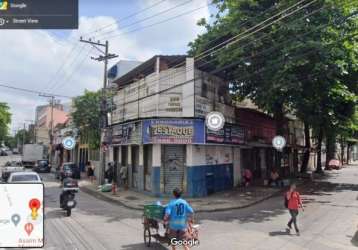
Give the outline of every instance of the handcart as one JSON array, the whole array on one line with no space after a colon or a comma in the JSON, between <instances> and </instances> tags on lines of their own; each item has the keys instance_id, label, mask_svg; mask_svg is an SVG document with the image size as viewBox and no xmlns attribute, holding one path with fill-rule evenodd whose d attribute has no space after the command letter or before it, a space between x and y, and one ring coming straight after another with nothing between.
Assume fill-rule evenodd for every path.
<instances>
[{"instance_id":1,"label":"handcart","mask_svg":"<svg viewBox=\"0 0 358 250\"><path fill-rule=\"evenodd\" d=\"M164 221L165 206L153 204L144 206L143 222L143 230L144 242L147 247L150 247L153 239L158 243L162 244L166 244L170 245L171 244L168 232L166 223ZM199 244L198 233L199 225L191 225L190 223L188 230L189 235L191 240L195 240ZM161 234L159 232L165 229L165 232Z\"/></svg>"}]
</instances>

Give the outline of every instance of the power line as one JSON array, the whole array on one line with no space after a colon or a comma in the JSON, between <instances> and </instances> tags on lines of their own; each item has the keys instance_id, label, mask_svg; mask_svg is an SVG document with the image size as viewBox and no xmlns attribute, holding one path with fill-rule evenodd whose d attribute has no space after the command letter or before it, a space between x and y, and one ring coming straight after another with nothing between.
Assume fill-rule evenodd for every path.
<instances>
[{"instance_id":1,"label":"power line","mask_svg":"<svg viewBox=\"0 0 358 250\"><path fill-rule=\"evenodd\" d=\"M53 75L53 77L49 79L49 80L45 86L46 90L50 91L52 87L56 84L57 79L56 78L59 73L64 69L66 63L61 63L60 67L58 69ZM78 45L77 42L68 53L65 57L66 59L67 60L75 50ZM53 84L50 88L50 83L51 85L53 82Z\"/></svg>"},{"instance_id":2,"label":"power line","mask_svg":"<svg viewBox=\"0 0 358 250\"><path fill-rule=\"evenodd\" d=\"M80 69L83 65L87 57L93 50L93 48L90 48L87 53L83 56L79 63L79 64L76 65L67 77L63 80L62 85L57 85L57 87L53 88L53 90L57 90L60 87L62 87L69 83L69 82L77 71L78 73ZM60 81L59 83L61 83Z\"/></svg>"},{"instance_id":3,"label":"power line","mask_svg":"<svg viewBox=\"0 0 358 250\"><path fill-rule=\"evenodd\" d=\"M113 26L117 24L122 21L126 20L139 14L149 10L156 6L157 6L166 1L168 0L162 0L157 2L156 2L148 7L140 10L122 18L117 19L114 23L109 24L96 29L96 30L79 35L82 36L87 36L89 34L96 33L107 28L111 26Z\"/></svg>"},{"instance_id":4,"label":"power line","mask_svg":"<svg viewBox=\"0 0 358 250\"><path fill-rule=\"evenodd\" d=\"M139 30L145 29L151 27L167 22L175 19L192 13L206 7L210 5L212 5L212 3L210 3L197 8L191 10L180 14L163 20L146 26L140 27L139 28L128 31L113 35L113 36L106 37L103 39L109 39L120 36L124 34L126 34L138 31Z\"/></svg>"},{"instance_id":5,"label":"power line","mask_svg":"<svg viewBox=\"0 0 358 250\"><path fill-rule=\"evenodd\" d=\"M162 90L156 92L145 96L140 98L138 98L138 100L129 101L124 103L119 104L123 106L127 104L134 103L141 100L167 91L178 87L188 83L190 83L196 79L198 78L193 77L195 78L183 82ZM281 66L283 64L276 64L277 62L276 60L275 65L274 67L264 68L256 72L250 73L250 77L253 74L261 73L262 72L269 69L276 68L277 66ZM301 57L308 54L315 52L316 51L312 49L307 51L309 52L302 54L302 51L298 52L301 53L296 57ZM216 73L227 68L227 65L213 71L211 71ZM187 73L189 71L184 71L186 72L180 72L183 74ZM242 80L246 78L239 79L241 78L237 79L234 80ZM315 11L316 12L322 9L321 7L320 9ZM286 60L285 57L282 61ZM308 32L305 34L312 32L312 31ZM316 28L320 28L322 27L318 27ZM190 70L194 70L193 68ZM305 17L308 15L304 16Z\"/></svg>"},{"instance_id":6,"label":"power line","mask_svg":"<svg viewBox=\"0 0 358 250\"><path fill-rule=\"evenodd\" d=\"M206 50L202 52L198 55L193 58L197 60L199 56L201 59L206 57L211 56L219 50L223 48L227 48L229 45L225 44L229 41L231 45L243 39L239 37L244 34L250 29L250 33L246 34L247 35L243 38L247 38L250 35L254 34L269 26L289 16L306 7L310 5L317 0L314 0L298 8L285 15L280 17L280 18L270 22L263 27L262 27L257 30L251 31L254 27L258 27L258 25L256 25L241 33L220 43L223 46L219 49L217 44L215 47L215 51L211 48ZM274 17L278 16L286 12L286 11L291 9L301 3L305 1L306 0L301 0L300 2L296 3L274 15ZM175 68L177 67L185 64L185 61L183 61L171 67L171 68ZM269 20L273 18L271 16L270 18L264 20L264 21L260 22L260 24L266 23L268 19Z\"/></svg>"},{"instance_id":7,"label":"power line","mask_svg":"<svg viewBox=\"0 0 358 250\"><path fill-rule=\"evenodd\" d=\"M214 54L215 53L217 53L220 49L225 48L229 48L226 46L224 46L222 47L212 51L208 54L204 56L202 52L200 55L202 57L201 59ZM303 6L291 12L286 15L281 17L280 20L289 16L307 6ZM174 72L174 74L173 75L169 75L160 79L161 81L163 80L168 79L171 77L175 77L175 75L179 72ZM185 64L185 59L184 61L173 66L167 70L172 69ZM254 34L258 31L256 30L255 30L246 35L245 38L246 38L250 35ZM242 40L240 37L230 42L233 44L240 40ZM278 21L276 19L265 26L265 29L269 25L274 23ZM156 79L152 81L149 81L149 83L153 82L155 85L157 80ZM290 7L284 10L291 9L292 7L291 5L291 7ZM311 2L309 3L312 4L315 0ZM309 15L303 16L306 17L311 14L307 14ZM237 37L241 34L239 34L235 36ZM282 13L282 12L283 11L279 12ZM259 29L262 30L262 29L263 28Z\"/></svg>"},{"instance_id":8,"label":"power line","mask_svg":"<svg viewBox=\"0 0 358 250\"><path fill-rule=\"evenodd\" d=\"M4 84L0 84L0 87L2 87L15 90L29 93L38 94L36 95L43 94L50 95L58 97L67 98L68 98L72 99L73 97L63 95L55 94L44 92L28 89L24 88L16 87Z\"/></svg>"},{"instance_id":9,"label":"power line","mask_svg":"<svg viewBox=\"0 0 358 250\"><path fill-rule=\"evenodd\" d=\"M81 58L80 57L85 50L85 46L82 46L78 51L77 55L73 58L75 59L73 60L65 67L66 63L66 60L65 63L62 68L62 69L64 77L62 78L66 78L68 76L65 72L65 68L67 68L71 71L70 72L69 75L73 74L74 68L77 66L75 66L80 59L81 61ZM50 88L49 86L49 92L50 90L54 90L56 89L60 86L62 82L59 76L54 82Z\"/></svg>"},{"instance_id":10,"label":"power line","mask_svg":"<svg viewBox=\"0 0 358 250\"><path fill-rule=\"evenodd\" d=\"M124 29L132 26L136 24L140 23L144 21L151 20L149 19L155 18L172 10L177 9L177 8L188 4L192 2L194 0L189 0L184 2L169 8L154 14L150 16L139 20L124 26L123 26L118 29ZM114 30L110 31L107 31L101 34L100 34L99 38L105 37L106 34L110 34L115 32L118 30Z\"/></svg>"},{"instance_id":11,"label":"power line","mask_svg":"<svg viewBox=\"0 0 358 250\"><path fill-rule=\"evenodd\" d=\"M122 21L130 18L148 10L166 1L167 0L162 0L155 3L147 8L141 10L132 14L121 19L119 19L114 23L111 24L95 30L96 31L86 33L86 35L93 33L96 33L103 29L108 28L106 27L112 26L116 24L120 21ZM67 61L66 58L64 62L57 71L52 79L53 79L60 73ZM67 57L68 58L74 50L77 45L76 43L75 47L73 47L71 51ZM193 0L191 0L184 3L185 4L176 5L175 8L188 3ZM56 88L56 80L51 88L48 89L51 90L52 88ZM75 57L74 61L80 56L81 52ZM135 23L138 23L144 20L146 19L144 19L138 21ZM52 82L51 78L49 82ZM170 9L174 9L174 6L173 8ZM169 11L169 8L168 10L165 11ZM150 17L146 18L147 19L150 19L148 18ZM133 25L133 24L134 23L130 24Z\"/></svg>"}]
</instances>

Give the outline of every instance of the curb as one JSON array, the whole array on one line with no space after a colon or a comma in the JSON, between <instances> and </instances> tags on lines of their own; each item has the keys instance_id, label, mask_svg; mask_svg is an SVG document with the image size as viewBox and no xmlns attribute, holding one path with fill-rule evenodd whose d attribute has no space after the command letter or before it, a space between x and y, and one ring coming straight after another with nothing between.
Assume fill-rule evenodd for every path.
<instances>
[{"instance_id":1,"label":"curb","mask_svg":"<svg viewBox=\"0 0 358 250\"><path fill-rule=\"evenodd\" d=\"M128 209L139 211L143 211L143 208L140 208L133 206L128 205L118 200L114 199L102 194L99 192L84 186L79 188L81 189L80 190L101 200L117 205L124 207ZM225 208L209 209L198 209L194 212L196 213L206 213L221 212L233 210L242 209L255 205L271 198L279 194L284 190L279 190L267 196L253 202L249 204L238 206L234 206Z\"/></svg>"},{"instance_id":2,"label":"curb","mask_svg":"<svg viewBox=\"0 0 358 250\"><path fill-rule=\"evenodd\" d=\"M83 191L83 192L93 196L98 199L111 203L122 206L128 209L140 211L143 211L143 208L133 207L135 206L130 206L122 202L111 198L106 196L107 195L102 195L101 193L91 189L84 186L80 187L80 190Z\"/></svg>"},{"instance_id":3,"label":"curb","mask_svg":"<svg viewBox=\"0 0 358 250\"><path fill-rule=\"evenodd\" d=\"M196 213L208 213L219 212L223 212L227 211L243 209L248 207L253 206L257 204L267 200L277 195L283 191L281 190L279 190L261 199L255 201L249 204L238 206L234 206L225 208L211 209L199 209L194 212Z\"/></svg>"}]
</instances>

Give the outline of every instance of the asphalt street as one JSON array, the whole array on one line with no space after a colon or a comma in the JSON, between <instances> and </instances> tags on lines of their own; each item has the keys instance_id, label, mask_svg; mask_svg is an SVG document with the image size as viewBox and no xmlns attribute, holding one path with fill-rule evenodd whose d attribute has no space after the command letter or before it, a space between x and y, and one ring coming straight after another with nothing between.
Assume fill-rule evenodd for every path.
<instances>
[{"instance_id":1,"label":"asphalt street","mask_svg":"<svg viewBox=\"0 0 358 250\"><path fill-rule=\"evenodd\" d=\"M301 236L286 233L285 229L289 216L283 205L283 198L278 196L248 208L225 212L203 213L196 215L196 222L200 224L200 246L192 249L269 249L283 249L287 250L296 249L356 249L358 245L358 238L356 234L358 221L357 209L358 205L357 197L358 193L358 166L353 166L341 170L330 172L329 177L324 179L320 183L307 185L300 188L303 193L305 211L298 216ZM78 206L73 212L71 217L66 217L64 212L59 207L58 199L60 190L58 181L54 179L52 174L43 174L45 185L45 249L99 249L118 249L133 250L148 249L143 243L142 213L124 208L120 206L100 200L85 193L81 192L77 195ZM167 249L160 245L156 244L149 249ZM6 160L2 157L0 164Z\"/></svg>"}]
</instances>

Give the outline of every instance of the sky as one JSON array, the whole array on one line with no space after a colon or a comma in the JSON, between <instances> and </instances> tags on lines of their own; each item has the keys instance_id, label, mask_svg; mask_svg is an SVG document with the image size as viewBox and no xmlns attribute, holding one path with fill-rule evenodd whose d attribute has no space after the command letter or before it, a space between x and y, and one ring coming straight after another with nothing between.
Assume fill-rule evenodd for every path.
<instances>
[{"instance_id":1,"label":"sky","mask_svg":"<svg viewBox=\"0 0 358 250\"><path fill-rule=\"evenodd\" d=\"M12 86L73 97L82 94L85 89L96 90L101 87L103 80L103 64L90 59L91 56L96 57L100 54L88 44L78 42L81 35L85 38L90 38L103 41L109 40L109 52L120 56L110 61L110 66L114 64L119 60L135 60L144 61L157 54L169 55L174 54L185 54L188 50L187 44L199 34L205 32L203 28L196 25L197 21L202 18L209 18L210 14L214 11L212 6L208 5L208 0L108 0L104 1L86 0L79 0L79 30L0 30L0 39L1 57L0 64L0 83ZM0 87L0 102L6 102L10 106L12 115L11 133L34 120L36 106L46 104L49 100L36 94L29 94ZM196 11L151 27L147 26L190 11L196 9ZM64 103L71 101L65 98L60 101ZM169 9L166 13L158 14Z\"/></svg>"}]
</instances>

